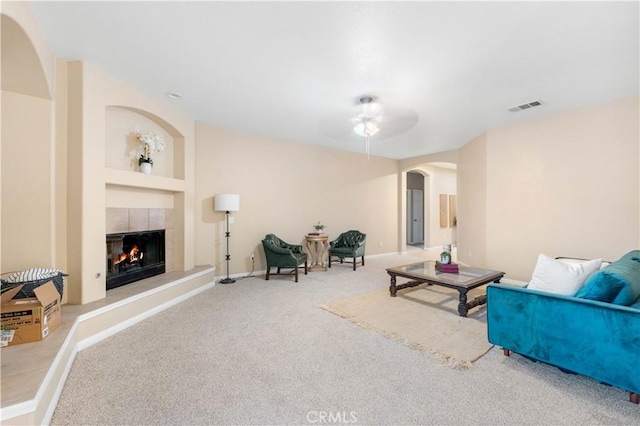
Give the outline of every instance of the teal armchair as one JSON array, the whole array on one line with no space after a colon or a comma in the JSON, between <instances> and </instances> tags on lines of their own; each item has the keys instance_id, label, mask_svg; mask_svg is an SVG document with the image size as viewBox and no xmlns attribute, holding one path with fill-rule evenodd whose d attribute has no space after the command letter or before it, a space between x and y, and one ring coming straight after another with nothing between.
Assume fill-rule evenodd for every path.
<instances>
[{"instance_id":1,"label":"teal armchair","mask_svg":"<svg viewBox=\"0 0 640 426\"><path fill-rule=\"evenodd\" d=\"M275 234L268 234L262 241L267 264L265 280L269 280L271 267L277 267L277 274L281 274L281 268L294 269L286 274L294 273L295 278L295 282L298 282L298 269L304 265L304 273L306 276L308 266L307 255L302 249L302 245L295 245L287 243L280 239Z\"/></svg>"},{"instance_id":2,"label":"teal armchair","mask_svg":"<svg viewBox=\"0 0 640 426\"><path fill-rule=\"evenodd\" d=\"M360 257L362 266L365 266L365 257L364 259L365 249L366 235L357 230L350 230L341 234L340 234L336 240L330 242L328 261L328 266L331 267L332 257L337 257L342 264L345 258L353 258L353 269L355 272L356 268L357 258Z\"/></svg>"}]
</instances>

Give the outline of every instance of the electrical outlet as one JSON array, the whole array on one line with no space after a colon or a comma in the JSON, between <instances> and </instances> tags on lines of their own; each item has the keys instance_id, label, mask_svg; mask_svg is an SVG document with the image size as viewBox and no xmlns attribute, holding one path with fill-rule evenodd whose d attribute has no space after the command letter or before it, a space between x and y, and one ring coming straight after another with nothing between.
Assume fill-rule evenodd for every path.
<instances>
[{"instance_id":1,"label":"electrical outlet","mask_svg":"<svg viewBox=\"0 0 640 426\"><path fill-rule=\"evenodd\" d=\"M255 257L254 253L251 253L250 258L253 262L254 261Z\"/></svg>"}]
</instances>

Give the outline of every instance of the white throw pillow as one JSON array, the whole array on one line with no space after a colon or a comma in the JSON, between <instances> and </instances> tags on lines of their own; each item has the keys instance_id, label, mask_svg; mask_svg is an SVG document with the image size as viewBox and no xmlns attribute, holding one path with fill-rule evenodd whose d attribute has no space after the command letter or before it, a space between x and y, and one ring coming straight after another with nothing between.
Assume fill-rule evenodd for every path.
<instances>
[{"instance_id":1,"label":"white throw pillow","mask_svg":"<svg viewBox=\"0 0 640 426\"><path fill-rule=\"evenodd\" d=\"M572 296L582 287L588 276L598 270L602 263L602 259L589 260L585 261L567 263L542 254L540 254L529 284L527 288L535 290L563 295Z\"/></svg>"}]
</instances>

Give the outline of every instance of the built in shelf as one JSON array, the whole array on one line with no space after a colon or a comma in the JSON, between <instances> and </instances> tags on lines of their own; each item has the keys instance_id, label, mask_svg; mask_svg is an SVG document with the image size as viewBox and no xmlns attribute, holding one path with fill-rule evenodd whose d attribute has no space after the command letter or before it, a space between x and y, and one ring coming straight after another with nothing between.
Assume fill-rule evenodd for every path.
<instances>
[{"instance_id":1,"label":"built in shelf","mask_svg":"<svg viewBox=\"0 0 640 426\"><path fill-rule=\"evenodd\" d=\"M155 175L110 168L105 168L105 184L109 185L160 190L175 192L185 192L186 185L185 180L160 176Z\"/></svg>"}]
</instances>

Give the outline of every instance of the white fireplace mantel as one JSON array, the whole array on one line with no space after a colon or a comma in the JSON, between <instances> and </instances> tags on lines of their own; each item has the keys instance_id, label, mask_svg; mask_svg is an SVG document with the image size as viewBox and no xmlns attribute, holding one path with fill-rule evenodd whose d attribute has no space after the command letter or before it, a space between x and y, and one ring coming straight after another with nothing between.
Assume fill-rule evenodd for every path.
<instances>
[{"instance_id":1,"label":"white fireplace mantel","mask_svg":"<svg viewBox=\"0 0 640 426\"><path fill-rule=\"evenodd\" d=\"M105 168L105 183L108 184L136 188L163 190L173 192L185 192L186 188L186 184L184 180L180 179L152 175L124 170L109 168Z\"/></svg>"}]
</instances>

